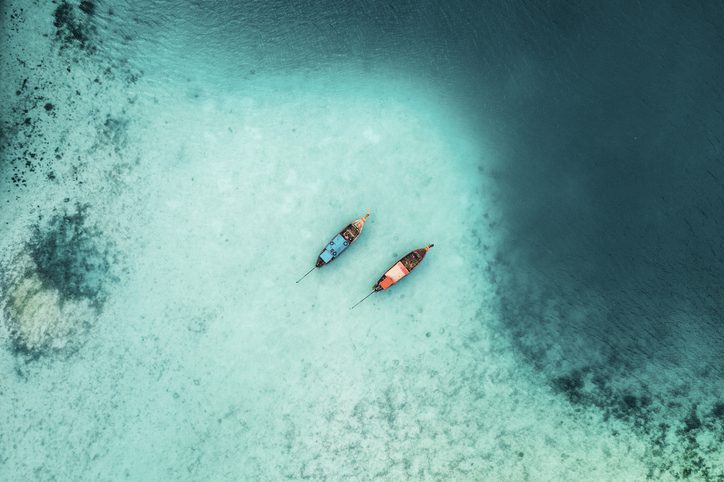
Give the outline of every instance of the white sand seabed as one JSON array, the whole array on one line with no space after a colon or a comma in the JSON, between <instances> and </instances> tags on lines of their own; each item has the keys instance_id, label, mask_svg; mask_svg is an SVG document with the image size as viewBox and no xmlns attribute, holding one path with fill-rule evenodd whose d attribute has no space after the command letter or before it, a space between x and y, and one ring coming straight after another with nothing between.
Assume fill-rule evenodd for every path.
<instances>
[{"instance_id":1,"label":"white sand seabed","mask_svg":"<svg viewBox=\"0 0 724 482\"><path fill-rule=\"evenodd\" d=\"M28 377L3 377L0 418L4 445L13 447L0 458L0 480L51 478L81 480L278 480L282 478L422 480L642 480L644 443L609 433L610 426L586 412L574 413L513 358L506 336L493 330L494 299L483 271L485 259L472 228L477 228L483 243L493 244L480 220L486 211L484 179L476 167L491 161L495 151L479 144L452 110L444 108L423 87L381 79L344 78L331 89L324 79L258 79L242 93L186 95L178 86L142 84L128 136L140 163L119 175L126 190L115 192L93 185L83 195L94 204L95 218L122 247L128 272L115 287L85 346L66 359L47 359L25 368ZM360 239L338 260L295 285L332 234L370 208L371 216ZM381 273L407 251L435 242L425 262L405 281L350 311L349 307L368 292ZM4 349L0 355L2 373L13 373L14 357Z\"/></svg>"}]
</instances>

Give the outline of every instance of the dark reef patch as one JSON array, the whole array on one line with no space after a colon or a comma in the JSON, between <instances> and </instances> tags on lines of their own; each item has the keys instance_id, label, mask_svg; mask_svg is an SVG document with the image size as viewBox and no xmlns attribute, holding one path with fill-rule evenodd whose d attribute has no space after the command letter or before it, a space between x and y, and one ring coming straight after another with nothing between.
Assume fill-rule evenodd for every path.
<instances>
[{"instance_id":1,"label":"dark reef patch","mask_svg":"<svg viewBox=\"0 0 724 482\"><path fill-rule=\"evenodd\" d=\"M99 141L101 144L113 146L114 150L118 153L125 149L128 143L128 134L129 120L125 118L108 115L99 130Z\"/></svg>"},{"instance_id":2,"label":"dark reef patch","mask_svg":"<svg viewBox=\"0 0 724 482\"><path fill-rule=\"evenodd\" d=\"M640 382L633 384L623 376L607 379L601 377L602 367L593 367L586 369L573 371L554 378L551 382L552 388L577 406L595 408L601 411L606 419L616 419L630 424L635 432L650 441L649 456L646 461L649 469L648 478L659 479L664 472L677 479L694 477L698 480L721 480L724 475L722 468L715 465L718 452L724 440L724 423L716 416L717 410L724 410L722 402L716 402L707 410L701 410L697 402L690 401L690 391L685 381L668 395L658 394L652 398L650 387ZM621 382L628 386L622 387Z\"/></svg>"},{"instance_id":3,"label":"dark reef patch","mask_svg":"<svg viewBox=\"0 0 724 482\"><path fill-rule=\"evenodd\" d=\"M85 340L82 334L88 331L100 315L109 295L110 286L118 280L120 258L115 246L89 218L90 206L86 204L74 204L56 212L47 222L39 221L24 248L8 266L4 266L0 294L0 307L11 339L11 347L15 353L33 359L52 353L67 352L81 346Z\"/></svg>"},{"instance_id":4,"label":"dark reef patch","mask_svg":"<svg viewBox=\"0 0 724 482\"><path fill-rule=\"evenodd\" d=\"M710 415L714 418L724 422L724 402L717 402L712 408Z\"/></svg>"},{"instance_id":5,"label":"dark reef patch","mask_svg":"<svg viewBox=\"0 0 724 482\"><path fill-rule=\"evenodd\" d=\"M94 7L91 2L81 2L80 8L81 12L86 13L83 17L79 16L75 7L66 1L62 1L53 13L53 24L56 29L56 39L61 42L62 47L76 46L89 53L94 53L96 49L91 40L91 37L96 30L89 21L89 14L93 13Z\"/></svg>"},{"instance_id":6,"label":"dark reef patch","mask_svg":"<svg viewBox=\"0 0 724 482\"><path fill-rule=\"evenodd\" d=\"M28 244L28 251L37 267L37 272L44 285L57 290L61 295L61 301L70 300L86 299L99 308L103 305L106 295L104 288L111 277L111 267L117 262L111 246L103 242L102 234L98 228L88 223L87 216L90 206L77 204L74 210L56 214L44 227L35 226L33 235Z\"/></svg>"},{"instance_id":7,"label":"dark reef patch","mask_svg":"<svg viewBox=\"0 0 724 482\"><path fill-rule=\"evenodd\" d=\"M93 2L86 0L82 0L79 5L80 10L89 15L93 15L95 12L95 5Z\"/></svg>"}]
</instances>

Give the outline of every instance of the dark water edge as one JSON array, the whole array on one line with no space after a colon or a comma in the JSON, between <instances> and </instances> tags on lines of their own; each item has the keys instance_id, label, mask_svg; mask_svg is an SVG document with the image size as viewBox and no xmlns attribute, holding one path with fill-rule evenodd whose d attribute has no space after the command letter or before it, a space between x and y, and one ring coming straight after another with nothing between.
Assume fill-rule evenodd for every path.
<instances>
[{"instance_id":1,"label":"dark water edge","mask_svg":"<svg viewBox=\"0 0 724 482\"><path fill-rule=\"evenodd\" d=\"M579 8L541 22L529 32L535 45L548 45L555 54L527 52L532 72L514 107L506 106L507 153L495 175L500 197L502 238L494 271L500 288L501 324L508 330L523 359L532 364L571 404L600 410L605 416L627 421L635 431L651 441L650 474L718 481L723 475L714 455L724 440L724 381L722 276L724 269L724 159L722 148L724 125L724 93L716 79L724 75L724 57L721 52L724 11L692 3L653 9L631 6L597 12ZM551 34L562 24L567 26L560 36Z\"/></svg>"}]
</instances>

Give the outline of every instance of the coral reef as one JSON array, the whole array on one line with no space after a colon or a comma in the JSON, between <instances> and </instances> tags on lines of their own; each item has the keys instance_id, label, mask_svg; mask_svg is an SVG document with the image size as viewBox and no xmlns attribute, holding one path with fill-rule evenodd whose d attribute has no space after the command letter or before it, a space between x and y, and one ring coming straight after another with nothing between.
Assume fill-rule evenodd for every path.
<instances>
[{"instance_id":1,"label":"coral reef","mask_svg":"<svg viewBox=\"0 0 724 482\"><path fill-rule=\"evenodd\" d=\"M62 302L62 295L58 289L46 285L38 274L37 267L29 257L23 255L22 260L26 273L9 286L6 297L3 301L3 315L7 324L14 348L17 352L35 356L54 350L64 349L80 329L93 323L98 312L84 299Z\"/></svg>"},{"instance_id":2,"label":"coral reef","mask_svg":"<svg viewBox=\"0 0 724 482\"><path fill-rule=\"evenodd\" d=\"M107 298L107 286L109 281L116 279L112 268L117 260L111 243L105 240L100 230L87 220L89 205L77 205L54 215L46 224L34 226L34 234L8 268L2 283L3 287L0 306L15 351L35 357L52 351L77 346L82 343L81 333L88 330L95 323Z\"/></svg>"}]
</instances>

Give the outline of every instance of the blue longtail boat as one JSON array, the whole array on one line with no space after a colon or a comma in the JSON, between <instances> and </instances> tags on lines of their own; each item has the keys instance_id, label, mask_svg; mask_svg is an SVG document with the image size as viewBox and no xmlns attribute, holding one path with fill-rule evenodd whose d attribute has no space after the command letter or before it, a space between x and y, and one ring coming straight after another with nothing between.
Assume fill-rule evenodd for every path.
<instances>
[{"instance_id":1,"label":"blue longtail boat","mask_svg":"<svg viewBox=\"0 0 724 482\"><path fill-rule=\"evenodd\" d=\"M320 268L334 260L354 242L361 233L365 223L370 214L369 212L362 217L349 224L334 237L325 247L317 258L316 265L312 268L296 282L297 284L316 268Z\"/></svg>"}]
</instances>

